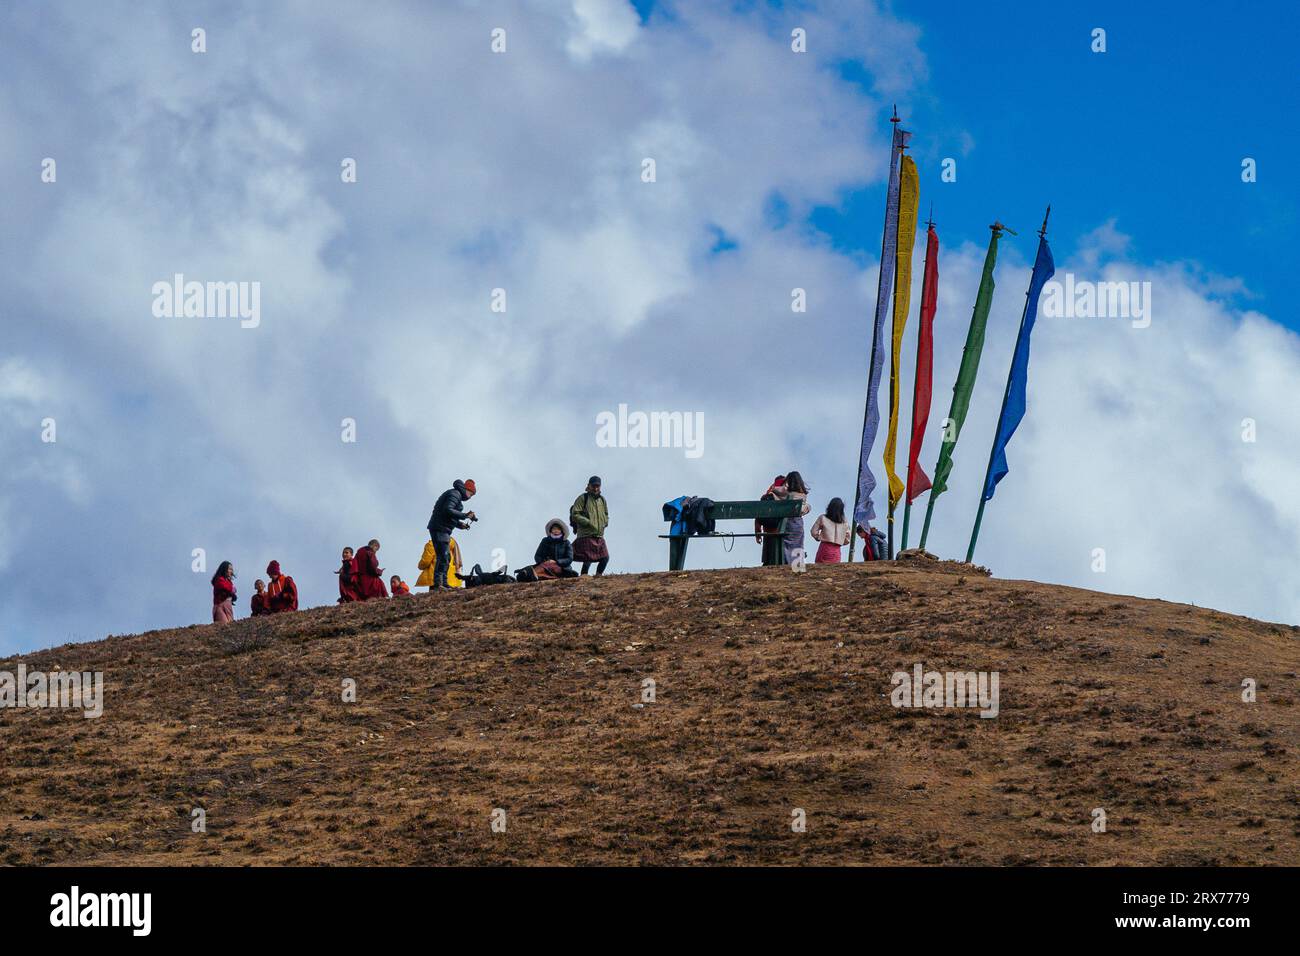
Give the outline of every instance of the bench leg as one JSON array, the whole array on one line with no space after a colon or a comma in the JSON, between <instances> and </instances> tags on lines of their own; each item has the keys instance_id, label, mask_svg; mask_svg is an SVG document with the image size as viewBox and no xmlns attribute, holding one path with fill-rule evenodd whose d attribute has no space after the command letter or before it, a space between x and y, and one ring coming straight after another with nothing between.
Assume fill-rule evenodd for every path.
<instances>
[{"instance_id":1,"label":"bench leg","mask_svg":"<svg viewBox=\"0 0 1300 956\"><path fill-rule=\"evenodd\" d=\"M671 537L669 541L669 571L684 571L685 561L689 537Z\"/></svg>"}]
</instances>

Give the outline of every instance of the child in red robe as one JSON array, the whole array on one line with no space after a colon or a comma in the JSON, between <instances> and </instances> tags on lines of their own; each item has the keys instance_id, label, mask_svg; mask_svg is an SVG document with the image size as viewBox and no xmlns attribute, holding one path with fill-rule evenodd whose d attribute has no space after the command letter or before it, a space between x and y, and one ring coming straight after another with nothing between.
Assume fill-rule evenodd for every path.
<instances>
[{"instance_id":1,"label":"child in red robe","mask_svg":"<svg viewBox=\"0 0 1300 956\"><path fill-rule=\"evenodd\" d=\"M269 605L268 596L265 592L265 581L258 579L254 583L255 593L250 602L251 616L258 616L271 613Z\"/></svg>"},{"instance_id":2,"label":"child in red robe","mask_svg":"<svg viewBox=\"0 0 1300 956\"><path fill-rule=\"evenodd\" d=\"M361 595L357 587L357 566L353 551L350 547L345 547L342 552L342 563L340 569L334 573L339 574L339 594L338 603L345 603L362 600Z\"/></svg>"}]
</instances>

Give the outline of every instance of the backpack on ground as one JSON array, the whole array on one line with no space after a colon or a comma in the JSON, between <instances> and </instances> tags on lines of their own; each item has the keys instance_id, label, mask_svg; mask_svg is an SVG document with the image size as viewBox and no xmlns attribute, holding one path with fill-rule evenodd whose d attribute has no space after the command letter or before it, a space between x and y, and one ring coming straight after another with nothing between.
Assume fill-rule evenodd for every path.
<instances>
[{"instance_id":1,"label":"backpack on ground","mask_svg":"<svg viewBox=\"0 0 1300 956\"><path fill-rule=\"evenodd\" d=\"M503 570L484 572L479 564L475 564L469 575L462 578L467 588L504 583L513 583L514 579L507 571Z\"/></svg>"}]
</instances>

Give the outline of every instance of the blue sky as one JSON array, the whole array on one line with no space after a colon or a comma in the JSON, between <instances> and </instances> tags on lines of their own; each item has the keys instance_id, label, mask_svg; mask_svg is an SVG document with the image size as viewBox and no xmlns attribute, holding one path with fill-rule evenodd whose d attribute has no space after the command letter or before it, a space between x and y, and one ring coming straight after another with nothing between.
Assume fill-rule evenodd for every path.
<instances>
[{"instance_id":1,"label":"blue sky","mask_svg":"<svg viewBox=\"0 0 1300 956\"><path fill-rule=\"evenodd\" d=\"M1287 3L1265 2L1230 11L1213 4L1096 2L1055 6L1015 1L999 5L906 3L888 5L895 15L919 27L929 73L923 87L898 99L904 127L913 130L912 154L921 167L926 212L934 202L937 228L946 240L986 241L982 223L997 218L1029 235L1049 200L1057 209L1053 238L1076 243L1098 218L1115 220L1119 231L1138 221L1148 227L1132 252L1150 260L1185 259L1191 243L1209 273L1248 277L1246 297L1292 328L1300 328L1300 271L1290 268L1300 192L1285 168L1300 148L1300 129L1287 118L1300 114L1294 43L1284 26L1296 15ZM837 248L877 256L881 200L877 183L844 192L841 202L815 209L808 224L832 237ZM844 78L874 92L876 78L854 61L841 67ZM767 8L792 25L800 24L800 3L735 4ZM641 18L673 17L672 4L635 0ZM942 183L939 164L947 156L958 159L958 180ZM1257 160L1257 182L1242 183L1241 163L1246 156ZM1094 28L1106 30L1106 52L1092 51Z\"/></svg>"},{"instance_id":2,"label":"blue sky","mask_svg":"<svg viewBox=\"0 0 1300 956\"><path fill-rule=\"evenodd\" d=\"M1102 3L1079 4L894 4L894 12L920 26L930 74L924 94L902 99L899 109L914 133L914 149L943 239L984 241L983 226L996 216L1028 237L1038 226L1046 201L1054 205L1052 237L1069 246L1101 220L1114 218L1121 232L1143 226L1131 251L1146 260L1197 259L1212 273L1244 277L1257 305L1293 328L1300 328L1300 271L1294 268L1298 189L1288 167L1300 150L1300 96L1293 37L1280 24L1293 21L1294 8L1276 3L1252 4L1237 11L1210 4ZM878 253L880 190L869 188L847 196L839 210L820 210L813 220L843 246ZM939 158L958 157L957 183L939 181ZM1260 174L1254 185L1241 182L1242 158L1254 157ZM1106 29L1107 51L1100 55L1090 50L1093 27ZM974 147L963 158L961 133L972 136Z\"/></svg>"},{"instance_id":3,"label":"blue sky","mask_svg":"<svg viewBox=\"0 0 1300 956\"><path fill-rule=\"evenodd\" d=\"M475 477L481 521L462 543L468 562L521 564L593 472L605 477L615 572L663 568L659 503L685 493L722 499L758 496L776 472L803 471L819 510L833 494L851 499L876 280L890 103L898 102L943 242L932 426L943 418L993 218L1021 232L1004 242L982 375L930 545L944 557L963 554L1044 204L1058 267L1084 279L1152 282L1157 310L1149 330L1117 322L1039 322L1030 369L1029 412L1009 451L1011 470L987 513L978 557L1000 574L1210 605L1275 620L1300 620L1289 572L1300 560L1299 424L1292 413L1300 362L1292 255L1297 200L1284 167L1296 153L1296 91L1281 6L1188 15L1173 6L1091 4L1086 13L1038 7L814 2L796 7L699 1L668 8L618 0L431 4L393 1L358 15L352 3L57 3L0 7L0 174L11 186L0 228L0 443L8 462L0 480L0 652L208 620L211 594L191 552L236 561L243 596L272 557L298 579L305 606L332 602L339 547L381 538L381 564L413 581L431 503L454 477ZM152 284L181 271L194 280L261 282L264 314L256 330L212 319L164 320L151 314ZM619 406L704 415L704 453L597 445L595 419ZM1226 563L1205 541L1207 527L1253 542L1255 562ZM692 567L755 564L756 549L693 547ZM789 50L794 26L808 29L808 55ZM42 158L58 158L58 183L40 181ZM1259 183L1240 182L1244 156L1258 160ZM488 309L493 289L509 290L508 314ZM506 27L509 51L493 55L487 37ZM1107 29L1107 53L1090 52L1092 27ZM957 158L957 183L940 182L940 161ZM341 157L357 159L357 182L340 181ZM208 52L191 51L190 31L207 29ZM58 443L39 439L46 418L58 420ZM358 442L340 441L343 418L356 421ZM791 312L794 288L807 291L808 312ZM653 185L640 179L646 156L659 163ZM1258 422L1258 442L1242 441L1244 419ZM901 391L910 395L910 332Z\"/></svg>"}]
</instances>

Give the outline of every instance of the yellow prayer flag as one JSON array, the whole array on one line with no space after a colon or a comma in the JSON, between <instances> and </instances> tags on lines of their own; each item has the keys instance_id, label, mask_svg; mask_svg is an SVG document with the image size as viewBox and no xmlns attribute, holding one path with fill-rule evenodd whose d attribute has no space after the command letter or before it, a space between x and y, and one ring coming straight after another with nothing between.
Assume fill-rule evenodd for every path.
<instances>
[{"instance_id":1,"label":"yellow prayer flag","mask_svg":"<svg viewBox=\"0 0 1300 956\"><path fill-rule=\"evenodd\" d=\"M902 342L910 304L911 268L917 222L919 199L919 183L916 165L910 156L903 156L900 180L898 232L894 289L890 388L891 392L889 426L884 451L884 460L889 486L889 521L893 520L893 513L905 490L904 481L897 475L895 465L898 428L900 383L899 379Z\"/></svg>"}]
</instances>

